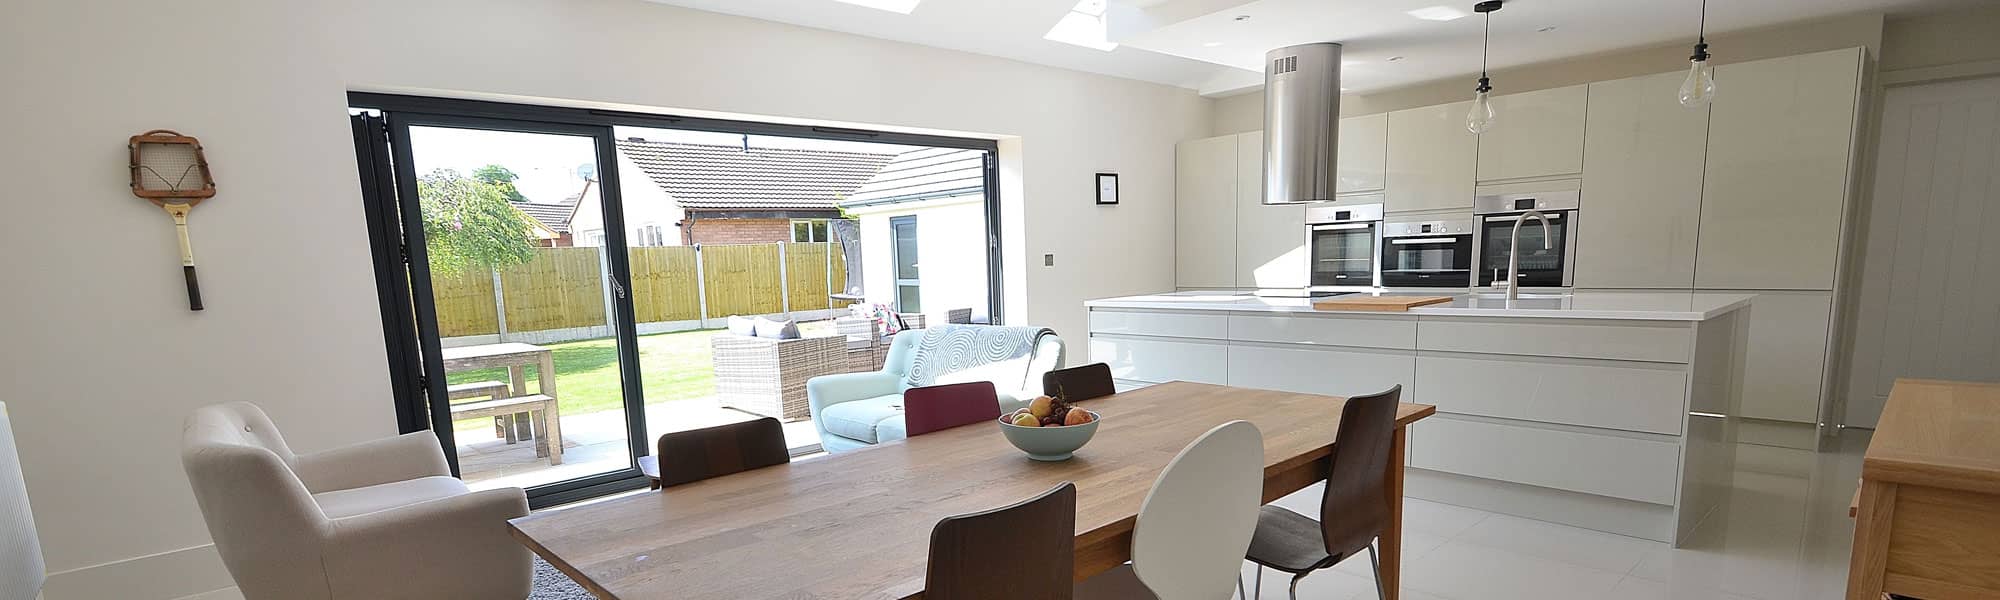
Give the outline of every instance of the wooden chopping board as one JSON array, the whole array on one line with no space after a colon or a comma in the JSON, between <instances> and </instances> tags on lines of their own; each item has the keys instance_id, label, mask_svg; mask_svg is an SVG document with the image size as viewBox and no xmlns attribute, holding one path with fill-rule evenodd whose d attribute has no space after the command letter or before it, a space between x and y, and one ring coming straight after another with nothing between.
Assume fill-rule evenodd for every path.
<instances>
[{"instance_id":1,"label":"wooden chopping board","mask_svg":"<svg viewBox=\"0 0 2000 600\"><path fill-rule=\"evenodd\" d=\"M1337 297L1319 300L1313 303L1314 308L1320 310L1373 311L1388 312L1404 312L1411 308L1449 302L1454 298L1449 296L1353 296L1351 297Z\"/></svg>"}]
</instances>

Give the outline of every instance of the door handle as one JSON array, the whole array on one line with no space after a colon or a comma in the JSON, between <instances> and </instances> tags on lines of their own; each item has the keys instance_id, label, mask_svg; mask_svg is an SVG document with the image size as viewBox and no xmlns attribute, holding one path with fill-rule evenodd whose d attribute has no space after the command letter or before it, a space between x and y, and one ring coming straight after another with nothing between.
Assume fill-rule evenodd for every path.
<instances>
[{"instance_id":1,"label":"door handle","mask_svg":"<svg viewBox=\"0 0 2000 600\"><path fill-rule=\"evenodd\" d=\"M624 286L617 280L613 279L611 282L614 292L619 299L624 299L626 296L626 291Z\"/></svg>"}]
</instances>

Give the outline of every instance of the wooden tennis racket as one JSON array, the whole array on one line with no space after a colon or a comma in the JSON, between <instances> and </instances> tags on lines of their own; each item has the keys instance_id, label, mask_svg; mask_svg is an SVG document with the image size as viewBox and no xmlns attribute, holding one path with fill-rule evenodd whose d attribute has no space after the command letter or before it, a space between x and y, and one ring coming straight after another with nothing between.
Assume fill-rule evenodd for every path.
<instances>
[{"instance_id":1,"label":"wooden tennis racket","mask_svg":"<svg viewBox=\"0 0 2000 600\"><path fill-rule=\"evenodd\" d=\"M167 212L174 219L191 311L199 311L203 308L187 226L188 216L192 208L215 194L215 186L200 143L194 138L169 130L154 130L130 137L132 190L136 196L146 199Z\"/></svg>"}]
</instances>

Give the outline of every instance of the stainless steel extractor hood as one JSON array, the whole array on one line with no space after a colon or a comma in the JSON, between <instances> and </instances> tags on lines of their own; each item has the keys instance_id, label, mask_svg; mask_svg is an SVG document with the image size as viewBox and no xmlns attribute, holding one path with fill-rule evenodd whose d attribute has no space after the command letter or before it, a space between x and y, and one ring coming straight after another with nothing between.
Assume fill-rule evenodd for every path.
<instances>
[{"instance_id":1,"label":"stainless steel extractor hood","mask_svg":"<svg viewBox=\"0 0 2000 600\"><path fill-rule=\"evenodd\" d=\"M1272 50L1267 55L1265 78L1266 104L1264 138L1264 204L1278 204L1327 201L1334 199L1340 80L1341 44L1328 42L1297 45Z\"/></svg>"}]
</instances>

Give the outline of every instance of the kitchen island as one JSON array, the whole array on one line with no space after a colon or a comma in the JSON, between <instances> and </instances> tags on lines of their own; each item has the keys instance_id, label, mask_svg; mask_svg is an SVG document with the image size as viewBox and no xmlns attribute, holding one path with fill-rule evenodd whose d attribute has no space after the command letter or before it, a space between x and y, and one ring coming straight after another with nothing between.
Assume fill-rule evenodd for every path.
<instances>
[{"instance_id":1,"label":"kitchen island","mask_svg":"<svg viewBox=\"0 0 2000 600\"><path fill-rule=\"evenodd\" d=\"M1733 462L1739 382L1742 376L1750 294L1582 292L1525 295L1513 301L1496 294L1456 294L1451 302L1391 313L1316 310L1309 299L1260 297L1242 292L1197 291L1089 300L1089 360L1107 363L1123 388L1177 380L1348 397L1403 385L1403 401L1435 405L1439 414L1410 430L1406 495L1671 543L1683 539L1726 498Z\"/></svg>"}]
</instances>

